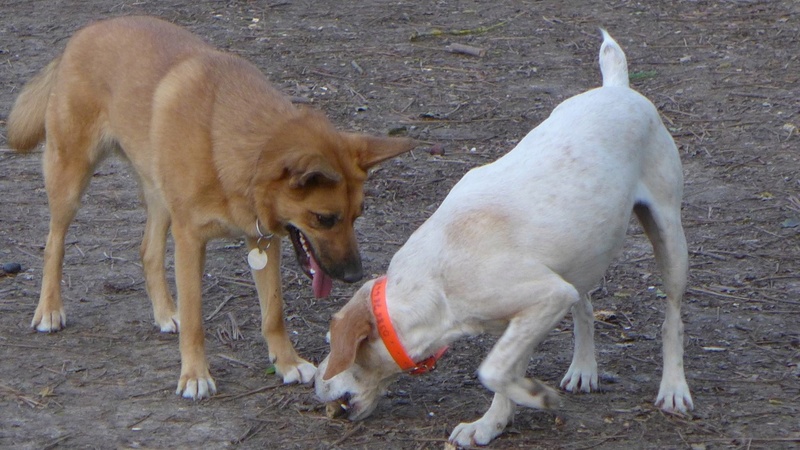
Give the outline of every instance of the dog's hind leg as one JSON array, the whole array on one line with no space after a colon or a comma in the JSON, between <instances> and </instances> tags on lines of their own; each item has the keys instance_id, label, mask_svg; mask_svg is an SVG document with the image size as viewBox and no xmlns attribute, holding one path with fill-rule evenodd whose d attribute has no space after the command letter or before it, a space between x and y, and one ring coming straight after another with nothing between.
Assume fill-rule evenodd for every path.
<instances>
[{"instance_id":1,"label":"dog's hind leg","mask_svg":"<svg viewBox=\"0 0 800 450\"><path fill-rule=\"evenodd\" d=\"M262 319L262 333L267 343L270 361L274 363L277 375L282 376L284 383L308 383L312 381L316 372L316 366L298 356L289 338L284 321L283 302L280 274L280 261L281 253L280 238L272 237L266 251L268 259L266 268L251 271L255 282L259 299ZM248 249L254 249L257 243L256 239L248 238Z\"/></svg>"},{"instance_id":2,"label":"dog's hind leg","mask_svg":"<svg viewBox=\"0 0 800 450\"><path fill-rule=\"evenodd\" d=\"M505 331L480 367L478 373L481 382L492 391L506 396L516 403L524 406L536 408L549 408L559 402L558 392L534 379L526 378L516 373L514 369L521 359L527 360L534 349L566 314L569 308L580 301L580 296L574 287L555 274L549 274L527 283L517 285L507 291L520 298L506 300L506 304L517 304L523 306L509 322Z\"/></svg>"},{"instance_id":3,"label":"dog's hind leg","mask_svg":"<svg viewBox=\"0 0 800 450\"><path fill-rule=\"evenodd\" d=\"M594 323L593 309L588 295L583 295L580 302L572 306L572 310L574 333L574 350L572 362L560 385L564 389L570 392L589 392L598 390L598 372L595 354L594 335Z\"/></svg>"},{"instance_id":4,"label":"dog's hind leg","mask_svg":"<svg viewBox=\"0 0 800 450\"><path fill-rule=\"evenodd\" d=\"M662 273L665 292L667 296L665 318L662 328L663 350L663 373L659 391L656 401L656 405L667 411L685 412L694 408L684 371L683 358L683 325L680 315L681 302L686 288L688 271L688 249L680 218L680 205L669 204L674 202L662 201L636 204L634 210L652 244L657 264Z\"/></svg>"},{"instance_id":5,"label":"dog's hind leg","mask_svg":"<svg viewBox=\"0 0 800 450\"><path fill-rule=\"evenodd\" d=\"M142 179L143 194L147 212L147 219L143 238L140 250L142 260L147 291L152 303L155 322L159 327L161 332L174 333L178 331L179 325L175 304L169 290L166 278L164 260L167 235L170 224L170 215L157 190L146 181Z\"/></svg>"},{"instance_id":6,"label":"dog's hind leg","mask_svg":"<svg viewBox=\"0 0 800 450\"><path fill-rule=\"evenodd\" d=\"M496 392L489 408L481 418L473 422L459 424L451 433L449 440L461 447L469 447L477 445L485 445L502 433L513 418L516 407L515 403L505 395ZM527 356L520 359L513 368L516 379L524 377L533 348Z\"/></svg>"},{"instance_id":7,"label":"dog's hind leg","mask_svg":"<svg viewBox=\"0 0 800 450\"><path fill-rule=\"evenodd\" d=\"M89 182L99 156L99 134L73 123L58 123L58 132L48 132L43 159L43 171L50 212L49 232L44 253L43 279L40 297L31 326L42 332L58 331L66 325L66 316L62 300L60 283L62 278L65 240L66 233L80 206L81 197Z\"/></svg>"}]
</instances>

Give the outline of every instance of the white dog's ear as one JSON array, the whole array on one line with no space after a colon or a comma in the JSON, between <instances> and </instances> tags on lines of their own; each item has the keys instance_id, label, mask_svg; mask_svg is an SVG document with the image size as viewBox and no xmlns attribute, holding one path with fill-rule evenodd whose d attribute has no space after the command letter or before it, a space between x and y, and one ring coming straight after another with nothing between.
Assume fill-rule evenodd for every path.
<instances>
[{"instance_id":1,"label":"white dog's ear","mask_svg":"<svg viewBox=\"0 0 800 450\"><path fill-rule=\"evenodd\" d=\"M331 350L326 371L322 379L326 381L346 370L354 363L359 345L371 334L373 326L372 314L369 303L364 301L350 303L333 317L330 329L330 340Z\"/></svg>"}]
</instances>

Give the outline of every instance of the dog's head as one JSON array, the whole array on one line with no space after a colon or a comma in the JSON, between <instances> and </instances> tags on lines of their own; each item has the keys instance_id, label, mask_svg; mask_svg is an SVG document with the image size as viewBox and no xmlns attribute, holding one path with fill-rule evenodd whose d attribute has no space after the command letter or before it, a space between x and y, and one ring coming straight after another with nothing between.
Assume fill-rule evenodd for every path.
<instances>
[{"instance_id":1,"label":"dog's head","mask_svg":"<svg viewBox=\"0 0 800 450\"><path fill-rule=\"evenodd\" d=\"M315 384L316 395L322 402L336 402L332 408L342 408L334 415L346 415L349 420L360 420L369 416L377 406L380 396L389 384L400 374L401 370L387 350L377 331L370 301L370 293L375 281L370 281L360 288L349 302L333 316L330 328L330 353L320 364L316 373Z\"/></svg>"},{"instance_id":2,"label":"dog's head","mask_svg":"<svg viewBox=\"0 0 800 450\"><path fill-rule=\"evenodd\" d=\"M370 168L383 161L410 150L416 145L412 139L379 137L337 131L321 113L311 110L304 110L282 123L266 145L268 149L259 160L253 188L260 220L274 232L283 229L287 231L294 246L298 261L304 272L313 279L315 294L319 297L326 296L330 290L330 277L349 282L359 281L363 275L362 264L355 237L354 222L361 215L363 206L363 186Z\"/></svg>"}]
</instances>

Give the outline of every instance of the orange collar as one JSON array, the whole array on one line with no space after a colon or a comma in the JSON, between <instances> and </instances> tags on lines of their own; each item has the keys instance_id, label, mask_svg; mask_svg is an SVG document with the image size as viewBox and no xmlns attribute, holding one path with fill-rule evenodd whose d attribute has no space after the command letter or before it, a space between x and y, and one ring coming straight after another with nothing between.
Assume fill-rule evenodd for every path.
<instances>
[{"instance_id":1,"label":"orange collar","mask_svg":"<svg viewBox=\"0 0 800 450\"><path fill-rule=\"evenodd\" d=\"M413 375L423 374L431 371L435 369L437 360L446 352L447 346L440 349L433 355L419 362L414 362L408 354L399 339L389 317L385 293L387 280L386 276L382 276L375 281L371 293L372 306L377 328L380 336L390 354L403 371L408 372Z\"/></svg>"}]
</instances>

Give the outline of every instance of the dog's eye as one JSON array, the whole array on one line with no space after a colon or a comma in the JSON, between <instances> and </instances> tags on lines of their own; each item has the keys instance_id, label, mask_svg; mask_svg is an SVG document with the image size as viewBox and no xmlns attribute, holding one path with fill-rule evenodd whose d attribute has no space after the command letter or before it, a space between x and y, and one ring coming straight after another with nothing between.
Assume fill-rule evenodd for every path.
<instances>
[{"instance_id":1,"label":"dog's eye","mask_svg":"<svg viewBox=\"0 0 800 450\"><path fill-rule=\"evenodd\" d=\"M338 221L338 216L334 214L325 215L323 214L316 214L316 218L318 223L320 227L325 229L329 229L334 227Z\"/></svg>"}]
</instances>

